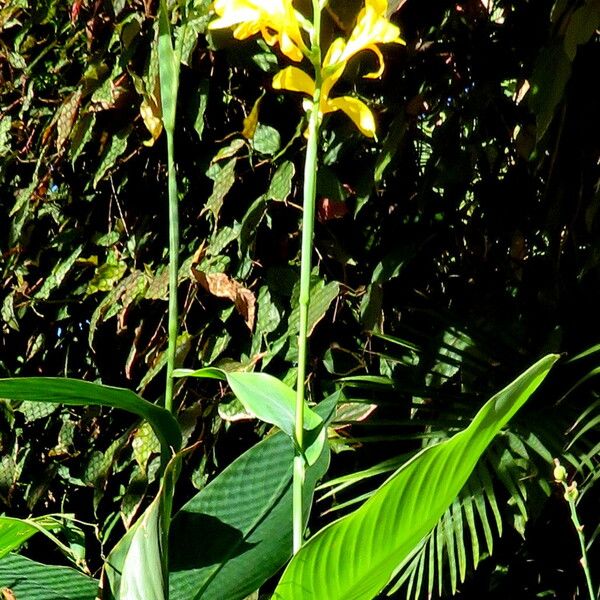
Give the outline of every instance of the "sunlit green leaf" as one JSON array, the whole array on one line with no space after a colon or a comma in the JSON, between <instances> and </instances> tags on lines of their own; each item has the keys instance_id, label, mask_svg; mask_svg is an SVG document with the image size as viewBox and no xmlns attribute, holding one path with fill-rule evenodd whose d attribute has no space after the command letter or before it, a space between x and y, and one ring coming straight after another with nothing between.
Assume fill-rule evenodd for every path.
<instances>
[{"instance_id":1,"label":"sunlit green leaf","mask_svg":"<svg viewBox=\"0 0 600 600\"><path fill-rule=\"evenodd\" d=\"M358 510L324 529L312 538L290 562L278 585L274 596L279 600L298 600L314 598L315 593L330 600L370 600L386 585L395 569L431 529L450 505L468 478L482 453L498 432L542 382L558 356L550 354L534 365L484 405L467 429L440 443L426 448L405 464Z\"/></svg>"},{"instance_id":2,"label":"sunlit green leaf","mask_svg":"<svg viewBox=\"0 0 600 600\"><path fill-rule=\"evenodd\" d=\"M41 517L29 519L20 519L4 516L0 516L0 559L10 552L16 550L30 538L37 533L44 529L50 530L60 528L61 526L60 522L53 518L47 517Z\"/></svg>"},{"instance_id":3,"label":"sunlit green leaf","mask_svg":"<svg viewBox=\"0 0 600 600\"><path fill-rule=\"evenodd\" d=\"M130 390L73 379L65 378L41 377L31 377L29 378L0 379L0 397L17 401L33 401L74 406L85 406L89 405L104 406L125 410L147 420L152 426L164 449L174 448L179 449L181 442L181 434L178 424L169 412L160 407L145 400Z\"/></svg>"},{"instance_id":4,"label":"sunlit green leaf","mask_svg":"<svg viewBox=\"0 0 600 600\"><path fill-rule=\"evenodd\" d=\"M295 440L295 407L296 395L295 391L276 378L265 373L234 372L211 368L206 368L195 371L180 369L175 371L175 376L189 376L214 378L226 380L236 396L240 400L247 410L263 421L277 426L291 438ZM305 404L304 411L304 427L306 431L319 431L319 435L313 437L308 446L304 449L307 461L311 465L321 453L325 433L322 427L323 421L318 415Z\"/></svg>"}]
</instances>

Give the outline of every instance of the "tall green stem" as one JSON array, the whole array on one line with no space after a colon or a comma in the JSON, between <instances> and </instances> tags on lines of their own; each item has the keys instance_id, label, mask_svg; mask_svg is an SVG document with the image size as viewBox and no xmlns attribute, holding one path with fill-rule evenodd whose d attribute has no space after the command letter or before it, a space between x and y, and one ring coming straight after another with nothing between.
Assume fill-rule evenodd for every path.
<instances>
[{"instance_id":1,"label":"tall green stem","mask_svg":"<svg viewBox=\"0 0 600 600\"><path fill-rule=\"evenodd\" d=\"M159 25L158 50L161 97L162 118L167 140L169 223L169 290L167 368L165 392L165 408L173 412L173 395L174 381L172 375L175 365L177 344L178 324L177 286L178 282L179 223L177 185L176 176L174 150L174 136L176 112L179 83L179 72L180 56L176 56L173 46L170 27L169 12L166 0L161 0L159 14Z\"/></svg>"},{"instance_id":2,"label":"tall green stem","mask_svg":"<svg viewBox=\"0 0 600 600\"><path fill-rule=\"evenodd\" d=\"M167 131L168 163L169 240L169 289L168 322L167 374L165 392L165 408L171 412L173 411L173 396L174 380L172 375L175 365L178 331L178 308L177 295L179 262L178 258L179 248L179 217L177 187L174 154L174 139L173 131Z\"/></svg>"},{"instance_id":3,"label":"tall green stem","mask_svg":"<svg viewBox=\"0 0 600 600\"><path fill-rule=\"evenodd\" d=\"M321 7L318 0L313 0L313 21L314 29L311 44L311 59L315 72L315 86L308 126L308 138L304 170L303 205L299 307L298 364L295 415L295 434L297 446L294 460L293 483L293 553L297 553L302 546L304 529L303 490L305 475L305 461L302 451L304 443L304 412L308 333L308 313L310 297L310 285L317 177L318 161L318 146L320 122L319 108L320 104L322 80L321 67L320 36Z\"/></svg>"}]
</instances>

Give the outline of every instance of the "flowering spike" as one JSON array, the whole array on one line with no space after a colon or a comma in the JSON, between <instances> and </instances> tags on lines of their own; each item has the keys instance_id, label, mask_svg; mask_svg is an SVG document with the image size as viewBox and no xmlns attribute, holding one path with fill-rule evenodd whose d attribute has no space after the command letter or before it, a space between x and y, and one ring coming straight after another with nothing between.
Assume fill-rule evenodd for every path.
<instances>
[{"instance_id":1,"label":"flowering spike","mask_svg":"<svg viewBox=\"0 0 600 600\"><path fill-rule=\"evenodd\" d=\"M390 43L404 44L397 26L387 20L388 0L365 0L365 5L358 14L356 24L348 39L337 38L330 45L320 66L322 75L319 111L321 115L340 110L345 113L366 137L375 137L375 119L367 105L358 99L350 96L331 98L330 92L343 73L349 60L363 49L375 53L379 67L374 71L366 74L365 78L377 78L381 76L385 66L383 56L377 44ZM314 62L313 48L307 49L301 31L311 34L312 26L305 17L295 10L292 0L215 0L214 9L218 17L210 23L209 28L215 29L232 27L235 39L245 39L259 33L270 46L278 45L284 55L295 62L301 62L305 56ZM316 83L307 73L296 67L286 67L273 78L273 88L297 92L312 96L315 90Z\"/></svg>"}]
</instances>

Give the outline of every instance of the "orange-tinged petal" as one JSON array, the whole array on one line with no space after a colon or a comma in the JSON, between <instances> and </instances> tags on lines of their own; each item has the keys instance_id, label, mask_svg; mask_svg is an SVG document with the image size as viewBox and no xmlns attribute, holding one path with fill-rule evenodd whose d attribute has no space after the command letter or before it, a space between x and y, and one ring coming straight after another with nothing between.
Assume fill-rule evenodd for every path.
<instances>
[{"instance_id":1,"label":"orange-tinged petal","mask_svg":"<svg viewBox=\"0 0 600 600\"><path fill-rule=\"evenodd\" d=\"M304 93L310 96L314 95L315 87L315 83L311 77L299 68L292 66L288 66L279 72L274 76L272 85L276 89L283 89L296 92Z\"/></svg>"},{"instance_id":2,"label":"orange-tinged petal","mask_svg":"<svg viewBox=\"0 0 600 600\"><path fill-rule=\"evenodd\" d=\"M359 99L347 96L327 100L327 109L323 112L332 112L336 110L341 110L349 117L363 134L368 137L375 137L376 127L373 114L366 104Z\"/></svg>"}]
</instances>

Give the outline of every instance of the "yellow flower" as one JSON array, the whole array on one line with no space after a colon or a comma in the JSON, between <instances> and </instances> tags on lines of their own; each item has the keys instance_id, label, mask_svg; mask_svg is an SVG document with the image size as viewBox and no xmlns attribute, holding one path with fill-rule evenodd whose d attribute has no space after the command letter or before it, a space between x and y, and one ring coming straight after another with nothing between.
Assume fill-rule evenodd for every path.
<instances>
[{"instance_id":1,"label":"yellow flower","mask_svg":"<svg viewBox=\"0 0 600 600\"><path fill-rule=\"evenodd\" d=\"M387 0L366 0L365 6L359 13L356 25L344 47L338 50L339 54L330 58L333 63L338 61L347 62L352 56L362 50L370 50L376 54L380 67L375 71L366 75L366 78L379 78L384 71L384 63L382 54L376 44L389 43L406 44L401 38L399 28L386 19Z\"/></svg>"},{"instance_id":2,"label":"yellow flower","mask_svg":"<svg viewBox=\"0 0 600 600\"><path fill-rule=\"evenodd\" d=\"M219 17L210 23L209 28L216 29L234 27L233 35L237 39L245 39L260 32L267 43L272 46L278 43L282 53L293 61L298 62L302 60L307 49L302 38L300 22L291 0L214 0L214 9Z\"/></svg>"},{"instance_id":3,"label":"yellow flower","mask_svg":"<svg viewBox=\"0 0 600 600\"><path fill-rule=\"evenodd\" d=\"M368 137L374 137L376 128L373 114L364 102L356 98L348 96L329 98L328 94L330 89L337 78L330 77L323 82L319 110L321 115L336 111L341 110L352 120L362 133ZM315 90L315 81L307 74L297 67L289 66L275 75L272 86L276 89L283 89L303 93L312 97Z\"/></svg>"},{"instance_id":4,"label":"yellow flower","mask_svg":"<svg viewBox=\"0 0 600 600\"><path fill-rule=\"evenodd\" d=\"M365 6L359 13L356 24L348 40L337 38L329 47L322 64L322 74L323 78L319 111L322 115L339 110L343 111L355 124L362 133L370 138L375 136L375 121L372 113L365 103L356 98L348 96L330 98L330 92L341 76L350 58L362 50L372 50L376 55L379 65L377 70L364 76L370 78L380 77L384 69L383 57L377 45L381 43L405 43L400 37L399 28L388 21L385 16L387 8L387 0L366 0ZM295 67L286 67L274 77L273 87L302 93L312 96L315 90L315 81L303 71Z\"/></svg>"}]
</instances>

